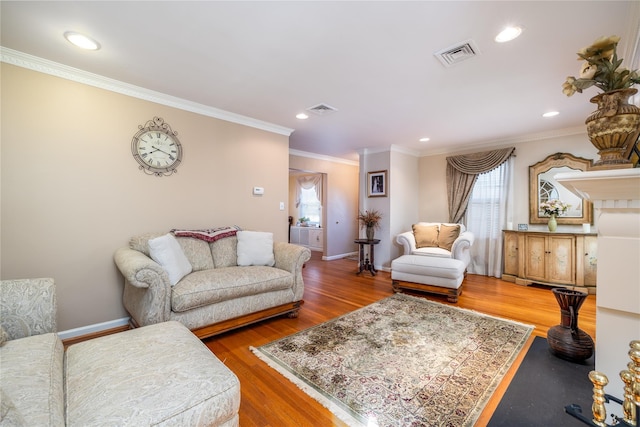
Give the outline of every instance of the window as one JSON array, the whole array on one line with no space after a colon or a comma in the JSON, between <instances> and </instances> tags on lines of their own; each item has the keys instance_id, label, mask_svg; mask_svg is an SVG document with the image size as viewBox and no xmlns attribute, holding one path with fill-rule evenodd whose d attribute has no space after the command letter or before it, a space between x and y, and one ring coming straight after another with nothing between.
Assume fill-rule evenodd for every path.
<instances>
[{"instance_id":1,"label":"window","mask_svg":"<svg viewBox=\"0 0 640 427\"><path fill-rule=\"evenodd\" d=\"M471 255L471 261L468 267L469 273L501 277L502 251L502 229L506 226L507 218L511 215L508 211L510 197L512 173L512 157L495 169L479 175L474 185L467 209L465 222L468 229L474 233L475 241L470 251Z\"/></svg>"},{"instance_id":2,"label":"window","mask_svg":"<svg viewBox=\"0 0 640 427\"><path fill-rule=\"evenodd\" d=\"M321 204L317 197L315 188L311 188L307 189L301 187L300 202L298 210L299 214L299 218L305 217L309 218L309 225L321 225Z\"/></svg>"},{"instance_id":3,"label":"window","mask_svg":"<svg viewBox=\"0 0 640 427\"><path fill-rule=\"evenodd\" d=\"M298 213L298 219L304 217L309 218L308 225L319 226L322 224L322 186L323 178L322 174L310 174L308 175L302 175L297 177L296 198L296 206Z\"/></svg>"}]
</instances>

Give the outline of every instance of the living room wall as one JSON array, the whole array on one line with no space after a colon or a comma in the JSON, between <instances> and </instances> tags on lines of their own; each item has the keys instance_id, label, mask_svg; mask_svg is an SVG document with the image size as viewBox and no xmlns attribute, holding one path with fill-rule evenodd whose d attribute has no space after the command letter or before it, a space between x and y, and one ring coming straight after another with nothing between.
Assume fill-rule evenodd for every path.
<instances>
[{"instance_id":1,"label":"living room wall","mask_svg":"<svg viewBox=\"0 0 640 427\"><path fill-rule=\"evenodd\" d=\"M58 301L58 331L121 320L128 317L121 303L123 280L113 261L113 253L134 235L147 232L166 232L173 228L204 228L236 224L247 229L272 231L278 241L287 241L287 211L279 210L279 203L288 201L288 136L229 122L135 98L4 63L1 67L1 225L0 246L2 279L52 277L56 280ZM168 177L149 176L140 171L131 153L131 139L141 125L155 116L161 117L177 131L184 150L183 161L176 174ZM265 187L264 196L253 196L253 186Z\"/></svg>"},{"instance_id":2,"label":"living room wall","mask_svg":"<svg viewBox=\"0 0 640 427\"><path fill-rule=\"evenodd\" d=\"M446 157L454 155L485 151L508 146L515 146L514 177L514 215L512 221L516 228L518 223L529 224L529 166L543 160L548 156L558 152L569 153L576 156L594 160L598 159L597 151L588 140L585 129L585 134L575 134L491 147L487 146L459 152L421 157L419 165L420 197L419 215L422 221L448 221L448 209L446 179ZM578 225L559 225L558 231L581 231L582 227ZM546 230L546 225L530 224L529 229ZM592 227L592 231L596 231L598 227Z\"/></svg>"}]
</instances>

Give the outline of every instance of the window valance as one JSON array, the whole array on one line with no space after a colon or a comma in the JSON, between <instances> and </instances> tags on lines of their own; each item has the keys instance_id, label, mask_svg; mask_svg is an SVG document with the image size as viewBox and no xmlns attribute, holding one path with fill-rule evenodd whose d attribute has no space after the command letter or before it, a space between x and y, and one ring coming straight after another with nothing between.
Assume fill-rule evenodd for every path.
<instances>
[{"instance_id":1,"label":"window valance","mask_svg":"<svg viewBox=\"0 0 640 427\"><path fill-rule=\"evenodd\" d=\"M515 147L510 147L502 149L456 156L451 156L446 158L447 162L446 174L447 184L447 191L449 210L449 221L453 223L459 223L464 216L477 175L491 171L502 164L513 154Z\"/></svg>"},{"instance_id":2,"label":"window valance","mask_svg":"<svg viewBox=\"0 0 640 427\"><path fill-rule=\"evenodd\" d=\"M301 189L305 189L308 190L314 188L316 195L317 199L322 203L322 174L314 174L312 175L303 175L297 177L296 196L296 207L299 207L301 200Z\"/></svg>"},{"instance_id":3,"label":"window valance","mask_svg":"<svg viewBox=\"0 0 640 427\"><path fill-rule=\"evenodd\" d=\"M448 157L446 158L448 165L465 174L473 174L475 175L488 172L503 164L513 153L516 147L509 147L509 148L477 153Z\"/></svg>"}]
</instances>

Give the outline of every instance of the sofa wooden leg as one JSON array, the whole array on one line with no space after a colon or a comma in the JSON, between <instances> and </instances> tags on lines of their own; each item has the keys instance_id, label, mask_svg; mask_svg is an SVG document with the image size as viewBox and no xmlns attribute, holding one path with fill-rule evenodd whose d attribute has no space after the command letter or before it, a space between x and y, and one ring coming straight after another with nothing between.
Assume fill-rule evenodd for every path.
<instances>
[{"instance_id":1,"label":"sofa wooden leg","mask_svg":"<svg viewBox=\"0 0 640 427\"><path fill-rule=\"evenodd\" d=\"M399 282L395 280L393 280L392 283L393 292L398 293L402 292L401 288L399 286Z\"/></svg>"},{"instance_id":2,"label":"sofa wooden leg","mask_svg":"<svg viewBox=\"0 0 640 427\"><path fill-rule=\"evenodd\" d=\"M287 316L289 318L298 318L299 316L299 308L288 313Z\"/></svg>"}]
</instances>

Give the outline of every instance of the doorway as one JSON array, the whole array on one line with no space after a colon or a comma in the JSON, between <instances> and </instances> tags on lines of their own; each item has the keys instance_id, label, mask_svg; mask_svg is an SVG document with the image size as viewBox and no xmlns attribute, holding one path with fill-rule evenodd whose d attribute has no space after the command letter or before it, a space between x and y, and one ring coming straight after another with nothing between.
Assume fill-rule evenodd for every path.
<instances>
[{"instance_id":1,"label":"doorway","mask_svg":"<svg viewBox=\"0 0 640 427\"><path fill-rule=\"evenodd\" d=\"M325 230L326 218L324 214L326 207L326 173L289 169L289 239L290 243L301 245L309 248L313 251L324 252L326 236Z\"/></svg>"}]
</instances>

